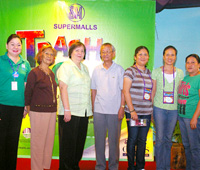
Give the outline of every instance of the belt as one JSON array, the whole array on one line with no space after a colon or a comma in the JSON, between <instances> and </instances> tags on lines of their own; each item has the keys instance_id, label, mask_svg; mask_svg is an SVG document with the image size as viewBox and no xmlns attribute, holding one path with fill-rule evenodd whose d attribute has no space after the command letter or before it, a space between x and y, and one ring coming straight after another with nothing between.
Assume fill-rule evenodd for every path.
<instances>
[{"instance_id":1,"label":"belt","mask_svg":"<svg viewBox=\"0 0 200 170\"><path fill-rule=\"evenodd\" d=\"M37 107L56 107L56 105L34 105Z\"/></svg>"}]
</instances>

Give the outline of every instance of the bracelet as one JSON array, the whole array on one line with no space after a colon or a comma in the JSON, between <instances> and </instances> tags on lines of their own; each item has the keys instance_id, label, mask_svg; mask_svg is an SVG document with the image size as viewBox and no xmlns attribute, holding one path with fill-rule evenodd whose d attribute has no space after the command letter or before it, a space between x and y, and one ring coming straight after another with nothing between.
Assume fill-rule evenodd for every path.
<instances>
[{"instance_id":1,"label":"bracelet","mask_svg":"<svg viewBox=\"0 0 200 170\"><path fill-rule=\"evenodd\" d=\"M135 110L134 108L131 112L130 110L130 114L132 112L135 112Z\"/></svg>"},{"instance_id":2,"label":"bracelet","mask_svg":"<svg viewBox=\"0 0 200 170\"><path fill-rule=\"evenodd\" d=\"M68 109L64 109L64 111L71 111Z\"/></svg>"},{"instance_id":3,"label":"bracelet","mask_svg":"<svg viewBox=\"0 0 200 170\"><path fill-rule=\"evenodd\" d=\"M125 108L125 106L123 105L120 106L123 108Z\"/></svg>"},{"instance_id":4,"label":"bracelet","mask_svg":"<svg viewBox=\"0 0 200 170\"><path fill-rule=\"evenodd\" d=\"M28 112L25 108L24 111L28 113Z\"/></svg>"}]
</instances>

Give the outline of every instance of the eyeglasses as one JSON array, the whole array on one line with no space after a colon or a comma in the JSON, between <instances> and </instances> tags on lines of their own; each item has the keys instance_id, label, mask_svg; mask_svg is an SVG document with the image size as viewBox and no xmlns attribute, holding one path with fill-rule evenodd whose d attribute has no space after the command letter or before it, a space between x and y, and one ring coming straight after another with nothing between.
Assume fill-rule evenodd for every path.
<instances>
[{"instance_id":1,"label":"eyeglasses","mask_svg":"<svg viewBox=\"0 0 200 170\"><path fill-rule=\"evenodd\" d=\"M102 55L106 54L110 54L114 51L105 51L101 52Z\"/></svg>"}]
</instances>

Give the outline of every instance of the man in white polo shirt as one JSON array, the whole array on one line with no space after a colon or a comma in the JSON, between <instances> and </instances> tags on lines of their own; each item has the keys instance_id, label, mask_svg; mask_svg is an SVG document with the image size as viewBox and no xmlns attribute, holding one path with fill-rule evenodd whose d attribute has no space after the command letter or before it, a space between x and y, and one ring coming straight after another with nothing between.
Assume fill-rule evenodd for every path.
<instances>
[{"instance_id":1,"label":"man in white polo shirt","mask_svg":"<svg viewBox=\"0 0 200 170\"><path fill-rule=\"evenodd\" d=\"M125 104L124 96L122 92L123 86L123 81L124 69L118 64L114 63L113 59L115 56L115 49L113 45L109 43L104 43L101 47L100 52L101 58L103 61L103 63L95 68L93 72L91 85L92 93L92 106L94 114L94 127L95 137L96 159L96 165L95 170L106 170L105 146L106 136L108 130L109 154L109 162L108 166L109 170L117 170L119 162L119 141L121 129L121 121L124 116L124 102Z\"/></svg>"}]
</instances>

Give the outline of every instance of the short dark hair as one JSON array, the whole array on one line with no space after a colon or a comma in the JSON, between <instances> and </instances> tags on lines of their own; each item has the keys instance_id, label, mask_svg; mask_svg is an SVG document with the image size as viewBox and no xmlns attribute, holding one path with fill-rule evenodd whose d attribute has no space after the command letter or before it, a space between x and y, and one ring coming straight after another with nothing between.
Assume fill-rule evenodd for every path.
<instances>
[{"instance_id":1,"label":"short dark hair","mask_svg":"<svg viewBox=\"0 0 200 170\"><path fill-rule=\"evenodd\" d=\"M187 56L185 60L185 64L186 63L188 58L190 57L194 57L197 61L199 63L200 63L200 59L198 55L196 54L191 54Z\"/></svg>"},{"instance_id":2,"label":"short dark hair","mask_svg":"<svg viewBox=\"0 0 200 170\"><path fill-rule=\"evenodd\" d=\"M163 51L163 57L165 53L166 51L166 50L170 49L174 49L177 56L178 51L177 50L174 46L170 45L166 47L165 48Z\"/></svg>"},{"instance_id":3,"label":"short dark hair","mask_svg":"<svg viewBox=\"0 0 200 170\"><path fill-rule=\"evenodd\" d=\"M76 49L78 47L83 46L84 48L84 52L85 54L83 59L85 59L86 52L86 48L84 44L81 42L76 42L72 44L69 49L69 58L71 58L71 55L75 48Z\"/></svg>"},{"instance_id":4,"label":"short dark hair","mask_svg":"<svg viewBox=\"0 0 200 170\"><path fill-rule=\"evenodd\" d=\"M50 65L53 65L55 62L55 58L57 54L57 51L49 44L45 45L43 45L41 49L39 51L35 57L35 61L36 60L38 64L41 64L43 57L43 52L47 49L49 48L50 49L53 51L54 60L53 61Z\"/></svg>"},{"instance_id":5,"label":"short dark hair","mask_svg":"<svg viewBox=\"0 0 200 170\"><path fill-rule=\"evenodd\" d=\"M140 50L145 49L148 53L149 55L149 51L147 47L145 46L138 46L135 50L134 56L136 56L139 52ZM134 59L134 64L135 66L136 62Z\"/></svg>"},{"instance_id":6,"label":"short dark hair","mask_svg":"<svg viewBox=\"0 0 200 170\"><path fill-rule=\"evenodd\" d=\"M18 38L20 41L22 45L22 40L19 35L15 34L11 34L8 38L7 40L7 44L14 38Z\"/></svg>"}]
</instances>

